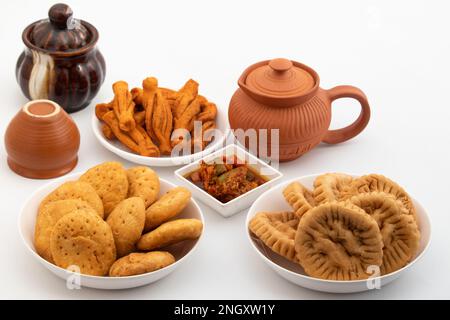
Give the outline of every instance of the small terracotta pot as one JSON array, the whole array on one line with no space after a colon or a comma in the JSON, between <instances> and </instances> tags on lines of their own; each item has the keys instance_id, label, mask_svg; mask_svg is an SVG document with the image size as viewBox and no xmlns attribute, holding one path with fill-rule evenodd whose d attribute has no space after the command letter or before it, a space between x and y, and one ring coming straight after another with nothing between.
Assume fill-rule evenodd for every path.
<instances>
[{"instance_id":1,"label":"small terracotta pot","mask_svg":"<svg viewBox=\"0 0 450 320\"><path fill-rule=\"evenodd\" d=\"M5 135L5 144L8 155L8 164L11 169L18 174L25 177L39 179L44 179L57 177L65 174L71 171L77 163L78 158L77 155L80 143L80 136L78 128L71 118L59 105L52 101L48 100L34 100L27 103L16 115L8 125Z\"/></svg>"},{"instance_id":2,"label":"small terracotta pot","mask_svg":"<svg viewBox=\"0 0 450 320\"><path fill-rule=\"evenodd\" d=\"M338 86L329 90L325 90L319 87L320 80L318 74L311 68L301 63L284 59L274 59L257 63L247 68L238 80L239 89L235 93L230 102L228 115L231 129L267 129L270 133L270 129L279 129L279 161L288 161L297 158L310 150L321 142L332 144L339 143L351 139L360 133L367 126L370 116L370 109L368 101L365 95L360 89L350 86ZM338 130L328 130L331 120L331 105L334 100L346 97L356 99L361 105L361 114L353 124ZM249 148L249 139L237 136L239 142ZM270 155L271 145L271 138L269 134L267 141L268 151L265 155ZM258 154L260 155L260 140L258 136ZM272 154L270 158L276 158Z\"/></svg>"}]
</instances>

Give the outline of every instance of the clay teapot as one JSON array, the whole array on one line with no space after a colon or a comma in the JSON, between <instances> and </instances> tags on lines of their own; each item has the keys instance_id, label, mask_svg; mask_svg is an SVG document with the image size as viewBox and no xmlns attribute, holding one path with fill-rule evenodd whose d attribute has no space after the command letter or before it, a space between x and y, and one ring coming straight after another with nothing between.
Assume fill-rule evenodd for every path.
<instances>
[{"instance_id":1,"label":"clay teapot","mask_svg":"<svg viewBox=\"0 0 450 320\"><path fill-rule=\"evenodd\" d=\"M301 63L281 58L259 62L247 68L238 80L239 89L235 92L230 102L228 114L231 129L268 129L279 129L279 161L287 161L295 159L309 151L321 142L332 144L343 142L352 138L359 134L367 126L370 116L370 109L368 101L364 93L356 87L345 85L339 86L326 90L319 87L319 76L313 69ZM328 130L331 120L331 105L334 100L345 97L357 99L361 106L361 113L354 123L344 128L336 130ZM235 134L240 143L249 148L249 139L243 135L239 136ZM271 138L270 133L267 138L268 151L264 154L270 155L271 145ZM261 153L259 142L260 138L258 135L258 153ZM271 155L271 159L277 156Z\"/></svg>"},{"instance_id":2,"label":"clay teapot","mask_svg":"<svg viewBox=\"0 0 450 320\"><path fill-rule=\"evenodd\" d=\"M22 38L26 47L18 59L16 66L16 78L25 96L30 99L49 99L56 102L68 112L74 112L85 108L96 95L104 81L106 68L104 58L96 46L99 36L97 29L86 21L73 19L73 13L70 7L64 4L56 4L49 9L48 18L34 22L23 31Z\"/></svg>"}]
</instances>

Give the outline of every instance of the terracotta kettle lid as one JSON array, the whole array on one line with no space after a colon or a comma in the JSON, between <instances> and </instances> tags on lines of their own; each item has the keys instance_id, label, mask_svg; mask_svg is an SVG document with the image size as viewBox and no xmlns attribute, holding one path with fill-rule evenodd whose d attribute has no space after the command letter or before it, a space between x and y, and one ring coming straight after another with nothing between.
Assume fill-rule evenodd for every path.
<instances>
[{"instance_id":1,"label":"terracotta kettle lid","mask_svg":"<svg viewBox=\"0 0 450 320\"><path fill-rule=\"evenodd\" d=\"M74 19L72 10L67 4L59 3L52 6L48 12L48 19L44 19L34 23L25 29L23 37L25 44L29 44L43 50L53 52L69 52L78 50L84 48L97 41L98 33L96 29L90 24L81 20Z\"/></svg>"},{"instance_id":2,"label":"terracotta kettle lid","mask_svg":"<svg viewBox=\"0 0 450 320\"><path fill-rule=\"evenodd\" d=\"M247 75L245 81L246 86L251 90L256 93L277 98L281 98L297 96L310 92L312 88L314 88L316 84L315 76L309 70L298 63L294 63L290 60L282 58L277 58L258 65L255 69L251 70Z\"/></svg>"}]
</instances>

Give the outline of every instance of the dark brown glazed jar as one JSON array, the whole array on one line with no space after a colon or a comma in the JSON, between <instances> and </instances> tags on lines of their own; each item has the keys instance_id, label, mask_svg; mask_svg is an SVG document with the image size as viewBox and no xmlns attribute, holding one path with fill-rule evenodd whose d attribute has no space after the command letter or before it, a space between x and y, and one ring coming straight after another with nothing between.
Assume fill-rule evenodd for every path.
<instances>
[{"instance_id":1,"label":"dark brown glazed jar","mask_svg":"<svg viewBox=\"0 0 450 320\"><path fill-rule=\"evenodd\" d=\"M245 135L238 136L237 129L241 129L246 133L250 128L260 132L269 132L273 129L279 129L279 144L272 146L270 134L262 143L267 150L261 150L261 142L258 136L257 148L259 156L266 157L270 153L270 158L282 161L289 161L297 158L309 151L321 142L332 144L343 142L356 136L366 127L370 118L370 109L368 101L364 93L356 87L345 85L338 86L327 90L320 87L319 75L311 68L301 63L281 58L259 62L246 69L238 80L239 87L234 94L230 102L228 113L230 126L234 131L239 142L254 151ZM338 98L354 98L361 104L361 113L354 123L344 128L335 130L329 130L332 113L331 108L332 102ZM278 156L271 154L271 150L278 150Z\"/></svg>"},{"instance_id":2,"label":"dark brown glazed jar","mask_svg":"<svg viewBox=\"0 0 450 320\"><path fill-rule=\"evenodd\" d=\"M56 4L49 9L49 18L34 22L23 31L22 38L26 47L18 59L16 67L16 78L25 96L31 100L40 99L48 99L54 101L64 108L69 113L84 109L96 95L104 81L106 68L104 58L96 46L99 37L97 29L86 21L73 19L73 13L69 6L62 4Z\"/></svg>"}]
</instances>

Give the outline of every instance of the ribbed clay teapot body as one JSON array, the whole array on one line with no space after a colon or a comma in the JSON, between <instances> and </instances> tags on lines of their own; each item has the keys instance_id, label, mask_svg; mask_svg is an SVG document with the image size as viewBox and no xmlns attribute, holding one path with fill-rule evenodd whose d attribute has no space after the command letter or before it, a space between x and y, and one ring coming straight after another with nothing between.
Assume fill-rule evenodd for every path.
<instances>
[{"instance_id":1,"label":"ribbed clay teapot body","mask_svg":"<svg viewBox=\"0 0 450 320\"><path fill-rule=\"evenodd\" d=\"M232 129L241 129L247 132L251 129L255 129L258 137L258 153L262 153L260 148L265 146L260 143L262 129L267 129L267 150L262 154L277 157L271 153L275 150L279 151L279 161L288 161L297 158L310 150L321 142L330 143L338 143L348 140L360 133L368 123L370 116L370 108L364 93L357 88L350 86L339 86L326 91L319 87L320 79L314 70L305 65L285 59L275 59L268 61L264 61L251 66L245 70L238 82L240 88L235 92L230 102L229 111L229 121ZM360 102L362 109L360 116L355 122L347 127L337 130L328 130L331 120L331 101L343 97L355 98ZM271 129L279 129L279 148L273 146L270 133ZM248 149L251 134L235 135Z\"/></svg>"},{"instance_id":2,"label":"ribbed clay teapot body","mask_svg":"<svg viewBox=\"0 0 450 320\"><path fill-rule=\"evenodd\" d=\"M106 71L105 60L96 45L99 36L95 27L83 20L76 20L72 18L72 10L65 4L56 4L49 11L49 18L34 22L25 29L21 37L26 47L18 59L16 66L16 78L25 96L30 99L49 99L57 103L68 112L74 112L82 109L88 105L98 92L104 80Z\"/></svg>"}]
</instances>

